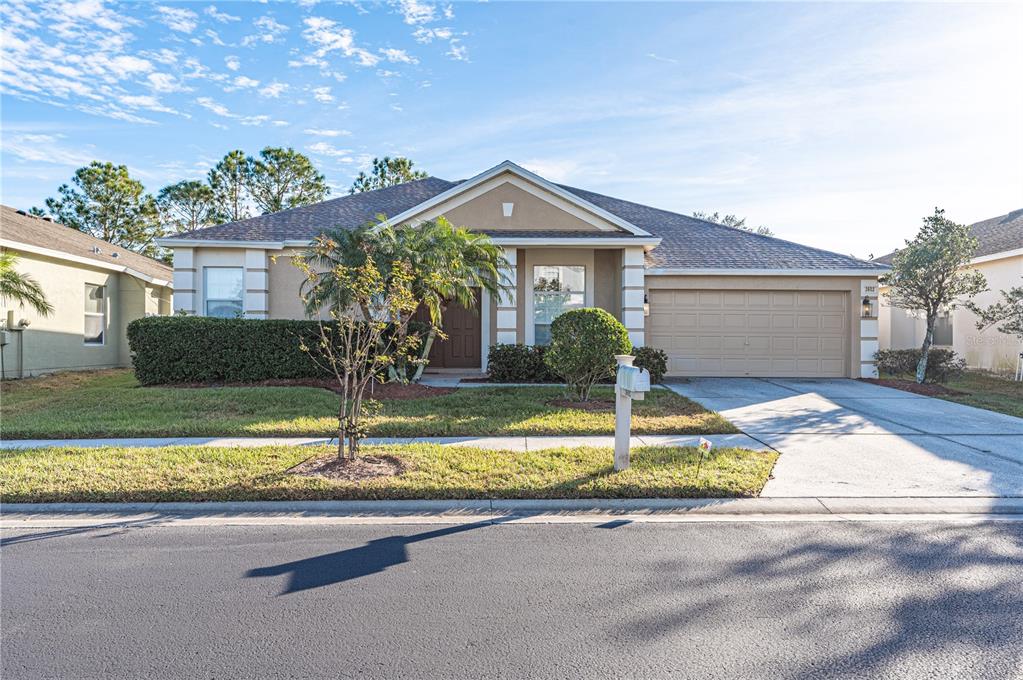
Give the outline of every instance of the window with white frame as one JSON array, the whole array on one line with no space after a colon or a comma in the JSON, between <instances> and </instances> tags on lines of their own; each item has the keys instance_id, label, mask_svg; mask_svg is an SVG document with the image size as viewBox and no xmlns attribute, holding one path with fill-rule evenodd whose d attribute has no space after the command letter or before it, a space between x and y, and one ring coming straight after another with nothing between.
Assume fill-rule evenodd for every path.
<instances>
[{"instance_id":1,"label":"window with white frame","mask_svg":"<svg viewBox=\"0 0 1023 680\"><path fill-rule=\"evenodd\" d=\"M533 304L534 342L537 346L550 344L550 325L556 317L569 310L583 308L585 304L585 266L537 265L533 267Z\"/></svg>"},{"instance_id":2,"label":"window with white frame","mask_svg":"<svg viewBox=\"0 0 1023 680\"><path fill-rule=\"evenodd\" d=\"M227 318L235 318L241 315L243 310L244 273L242 267L205 267L204 272L204 289L205 315L210 317Z\"/></svg>"},{"instance_id":3,"label":"window with white frame","mask_svg":"<svg viewBox=\"0 0 1023 680\"><path fill-rule=\"evenodd\" d=\"M106 311L105 296L105 286L90 284L85 284L84 325L83 343L87 345L103 345L105 341Z\"/></svg>"},{"instance_id":4,"label":"window with white frame","mask_svg":"<svg viewBox=\"0 0 1023 680\"><path fill-rule=\"evenodd\" d=\"M953 346L953 324L951 312L946 312L938 315L935 321L933 339L933 344L940 346Z\"/></svg>"}]
</instances>

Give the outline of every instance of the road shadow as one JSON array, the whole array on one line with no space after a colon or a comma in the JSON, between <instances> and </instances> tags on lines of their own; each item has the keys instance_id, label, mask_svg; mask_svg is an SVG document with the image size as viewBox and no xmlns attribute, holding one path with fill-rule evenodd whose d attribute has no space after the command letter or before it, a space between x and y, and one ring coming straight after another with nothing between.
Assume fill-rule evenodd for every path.
<instances>
[{"instance_id":1,"label":"road shadow","mask_svg":"<svg viewBox=\"0 0 1023 680\"><path fill-rule=\"evenodd\" d=\"M411 544L466 532L492 525L501 520L489 520L453 526L408 536L392 536L373 540L361 546L318 556L271 566L251 569L244 575L248 578L270 577L290 574L287 585L280 595L284 595L341 583L382 572L391 567L408 562L409 558L407 547Z\"/></svg>"}]
</instances>

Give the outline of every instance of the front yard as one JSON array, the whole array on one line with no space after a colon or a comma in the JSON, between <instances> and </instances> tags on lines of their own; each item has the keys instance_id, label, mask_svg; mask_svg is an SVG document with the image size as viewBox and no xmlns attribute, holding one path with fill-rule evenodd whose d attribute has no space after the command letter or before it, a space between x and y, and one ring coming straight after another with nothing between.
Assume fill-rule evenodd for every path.
<instances>
[{"instance_id":1,"label":"front yard","mask_svg":"<svg viewBox=\"0 0 1023 680\"><path fill-rule=\"evenodd\" d=\"M336 426L337 395L317 387L140 387L128 369L75 373L5 383L0 408L4 439L172 436L321 436L333 434ZM600 435L614 433L613 410L593 411L562 405L564 389L550 386L517 388L473 387L427 397L381 400L381 411L367 420L370 436ZM738 432L726 419L671 391L658 389L648 394L646 400L634 402L632 431L636 434L701 434ZM605 387L594 389L594 400L612 400L612 389Z\"/></svg>"},{"instance_id":2,"label":"front yard","mask_svg":"<svg viewBox=\"0 0 1023 680\"><path fill-rule=\"evenodd\" d=\"M567 448L525 452L498 451L431 445L398 447L366 447L365 458L387 459L401 466L401 474L352 481L292 474L292 469L307 459L335 454L334 448L282 446L251 448L179 447L153 448L62 448L0 451L0 499L4 502L117 502L378 499L734 497L756 496L767 481L778 453L729 448L715 449L702 457L699 449L658 447L633 449L631 469L614 473L610 448Z\"/></svg>"},{"instance_id":3,"label":"front yard","mask_svg":"<svg viewBox=\"0 0 1023 680\"><path fill-rule=\"evenodd\" d=\"M943 385L937 385L925 392L930 396L1009 415L1023 418L1023 382L1017 382L1000 376L978 371L966 371L961 377L953 379ZM883 376L879 383L887 386L915 391L911 376Z\"/></svg>"}]
</instances>

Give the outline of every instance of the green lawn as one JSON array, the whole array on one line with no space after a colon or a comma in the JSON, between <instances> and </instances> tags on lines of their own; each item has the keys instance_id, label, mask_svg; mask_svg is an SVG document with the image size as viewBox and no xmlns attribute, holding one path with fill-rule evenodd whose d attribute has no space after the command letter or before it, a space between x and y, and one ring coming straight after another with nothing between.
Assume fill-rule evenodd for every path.
<instances>
[{"instance_id":1,"label":"green lawn","mask_svg":"<svg viewBox=\"0 0 1023 680\"><path fill-rule=\"evenodd\" d=\"M969 371L960 378L949 382L946 386L952 389L969 393L961 396L952 395L941 397L947 400L1023 418L1023 383L981 372Z\"/></svg>"},{"instance_id":2,"label":"green lawn","mask_svg":"<svg viewBox=\"0 0 1023 680\"><path fill-rule=\"evenodd\" d=\"M309 387L230 387L204 388L140 387L129 370L71 373L4 384L0 408L2 436L9 439L168 436L281 436L330 435L336 427L337 396L327 390ZM547 401L564 396L562 387L513 388L466 388L440 397L383 401L381 412L368 420L370 436L590 435L614 433L613 413L548 406ZM644 401L634 402L633 429L634 434L697 434L738 432L725 418L667 390L653 390ZM611 387L595 388L593 398L612 398Z\"/></svg>"},{"instance_id":3,"label":"green lawn","mask_svg":"<svg viewBox=\"0 0 1023 680\"><path fill-rule=\"evenodd\" d=\"M355 499L582 498L669 497L756 497L768 478L778 454L731 448L713 449L701 463L699 449L654 447L633 450L630 470L613 472L611 449L590 448L558 449L530 452L497 451L427 445L397 447L366 447L364 455L387 454L401 459L407 469L397 476L354 482L290 475L286 471L307 458L336 454L334 448L284 446L252 448L182 447L152 448L59 448L0 451L0 498L4 502L118 502Z\"/></svg>"}]
</instances>

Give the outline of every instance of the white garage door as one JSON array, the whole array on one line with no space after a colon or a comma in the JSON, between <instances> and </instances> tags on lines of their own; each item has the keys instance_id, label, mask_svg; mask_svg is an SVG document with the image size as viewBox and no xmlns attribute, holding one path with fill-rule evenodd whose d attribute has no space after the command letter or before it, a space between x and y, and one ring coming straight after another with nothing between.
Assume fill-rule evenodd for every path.
<instances>
[{"instance_id":1,"label":"white garage door","mask_svg":"<svg viewBox=\"0 0 1023 680\"><path fill-rule=\"evenodd\" d=\"M649 291L650 314L647 320L648 343L668 352L668 375L691 376L824 377L847 376L846 365L848 350L848 293L837 291L654 290Z\"/></svg>"}]
</instances>

